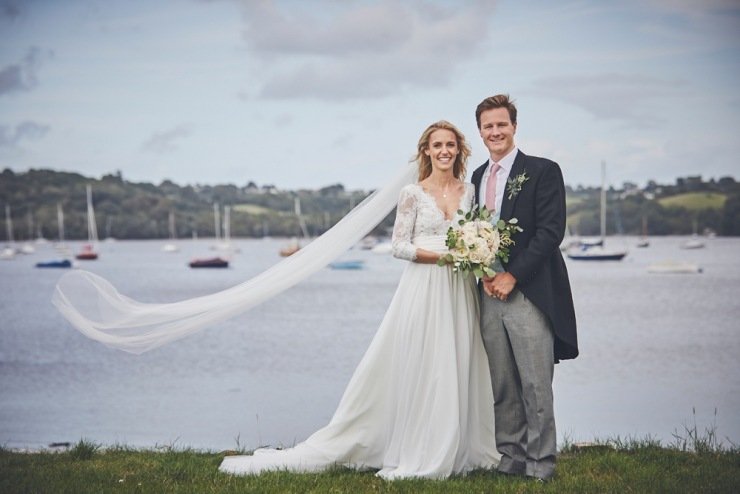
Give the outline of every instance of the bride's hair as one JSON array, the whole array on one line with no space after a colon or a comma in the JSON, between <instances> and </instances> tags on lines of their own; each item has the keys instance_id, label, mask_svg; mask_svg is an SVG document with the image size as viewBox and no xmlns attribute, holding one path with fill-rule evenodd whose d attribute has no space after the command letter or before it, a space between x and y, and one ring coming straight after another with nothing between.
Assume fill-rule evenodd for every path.
<instances>
[{"instance_id":1,"label":"bride's hair","mask_svg":"<svg viewBox=\"0 0 740 494\"><path fill-rule=\"evenodd\" d=\"M429 149L429 142L431 134L437 130L449 130L455 134L459 151L453 166L453 175L462 182L465 178L467 161L471 153L470 147L467 143L464 135L452 124L445 120L441 120L432 124L424 131L419 140L417 147L417 154L413 160L418 164L418 180L421 181L428 177L432 171L431 158L424 151Z\"/></svg>"}]
</instances>

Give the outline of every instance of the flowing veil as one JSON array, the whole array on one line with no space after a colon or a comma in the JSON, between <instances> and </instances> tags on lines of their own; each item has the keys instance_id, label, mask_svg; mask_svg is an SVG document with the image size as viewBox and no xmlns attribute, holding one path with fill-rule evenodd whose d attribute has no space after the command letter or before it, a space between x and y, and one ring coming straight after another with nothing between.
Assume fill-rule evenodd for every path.
<instances>
[{"instance_id":1,"label":"flowing veil","mask_svg":"<svg viewBox=\"0 0 740 494\"><path fill-rule=\"evenodd\" d=\"M66 319L83 334L110 347L137 354L142 353L183 337L248 310L291 287L325 266L356 243L376 226L396 205L401 188L417 179L417 164L408 165L387 184L370 195L332 228L296 253L247 281L217 293L172 303L142 303L120 294L110 282L88 271L76 270L65 275L59 280L51 301Z\"/></svg>"}]
</instances>

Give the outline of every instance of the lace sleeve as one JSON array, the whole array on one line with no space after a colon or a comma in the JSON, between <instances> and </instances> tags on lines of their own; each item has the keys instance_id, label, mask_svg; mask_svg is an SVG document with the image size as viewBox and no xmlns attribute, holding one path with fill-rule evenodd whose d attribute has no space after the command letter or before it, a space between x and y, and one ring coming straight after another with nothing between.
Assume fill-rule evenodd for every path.
<instances>
[{"instance_id":1,"label":"lace sleeve","mask_svg":"<svg viewBox=\"0 0 740 494\"><path fill-rule=\"evenodd\" d=\"M466 206L462 209L466 212L470 211L477 206L477 201L475 193L475 186L471 183L466 183L465 185L466 189L465 193L466 197L463 205Z\"/></svg>"},{"instance_id":2,"label":"lace sleeve","mask_svg":"<svg viewBox=\"0 0 740 494\"><path fill-rule=\"evenodd\" d=\"M405 187L401 190L398 202L397 209L392 238L392 252L395 257L411 261L416 260L416 247L411 243L416 217L416 208L417 210L416 197L410 192L409 187Z\"/></svg>"}]
</instances>

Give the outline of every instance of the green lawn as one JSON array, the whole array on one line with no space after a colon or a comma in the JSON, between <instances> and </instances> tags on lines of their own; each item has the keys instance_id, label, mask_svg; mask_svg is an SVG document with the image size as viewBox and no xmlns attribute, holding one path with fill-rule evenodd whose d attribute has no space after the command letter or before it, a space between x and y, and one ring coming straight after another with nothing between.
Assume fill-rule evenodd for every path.
<instances>
[{"instance_id":1,"label":"green lawn","mask_svg":"<svg viewBox=\"0 0 740 494\"><path fill-rule=\"evenodd\" d=\"M682 207L690 210L713 209L722 209L727 199L725 194L705 192L697 192L693 193L686 193L659 199L658 202L664 207Z\"/></svg>"},{"instance_id":2,"label":"green lawn","mask_svg":"<svg viewBox=\"0 0 740 494\"><path fill-rule=\"evenodd\" d=\"M385 481L368 472L361 472L340 468L318 474L298 474L275 472L258 476L236 477L219 473L217 469L224 455L220 453L168 449L163 451L140 450L118 447L102 451L92 444L81 442L69 451L57 453L47 452L25 453L0 450L0 493L44 492L55 493L167 493L171 492L194 493L437 493L639 493L661 492L672 493L734 493L740 489L740 451L714 448L697 453L682 450L676 447L665 448L651 441L581 448L569 447L559 455L556 478L547 484L485 471L441 481L421 480Z\"/></svg>"},{"instance_id":3,"label":"green lawn","mask_svg":"<svg viewBox=\"0 0 740 494\"><path fill-rule=\"evenodd\" d=\"M240 212L255 215L263 214L267 214L275 211L270 209L263 206L252 204L238 204L233 206L233 210L236 212Z\"/></svg>"}]
</instances>

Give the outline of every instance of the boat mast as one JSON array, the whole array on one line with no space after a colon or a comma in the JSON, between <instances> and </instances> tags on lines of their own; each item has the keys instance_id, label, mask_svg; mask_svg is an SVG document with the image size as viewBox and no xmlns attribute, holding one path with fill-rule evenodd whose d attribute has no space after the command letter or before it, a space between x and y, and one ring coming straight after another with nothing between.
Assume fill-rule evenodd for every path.
<instances>
[{"instance_id":1,"label":"boat mast","mask_svg":"<svg viewBox=\"0 0 740 494\"><path fill-rule=\"evenodd\" d=\"M224 208L224 242L228 244L230 241L230 216L231 206L226 205Z\"/></svg>"},{"instance_id":2,"label":"boat mast","mask_svg":"<svg viewBox=\"0 0 740 494\"><path fill-rule=\"evenodd\" d=\"M88 230L88 239L90 243L97 243L98 239L98 235L93 206L92 197L92 192L91 185L86 185L87 201Z\"/></svg>"},{"instance_id":3,"label":"boat mast","mask_svg":"<svg viewBox=\"0 0 740 494\"><path fill-rule=\"evenodd\" d=\"M601 166L601 186L600 209L600 233L602 244L604 243L606 234L606 181L605 177L606 163L602 159Z\"/></svg>"},{"instance_id":4,"label":"boat mast","mask_svg":"<svg viewBox=\"0 0 740 494\"><path fill-rule=\"evenodd\" d=\"M13 230L11 214L10 210L10 206L6 204L5 209L6 225L6 229L7 239L8 243L12 244L14 243Z\"/></svg>"},{"instance_id":5,"label":"boat mast","mask_svg":"<svg viewBox=\"0 0 740 494\"><path fill-rule=\"evenodd\" d=\"M213 207L214 211L215 238L216 241L219 241L221 237L220 210L219 207L219 203L215 202Z\"/></svg>"},{"instance_id":6,"label":"boat mast","mask_svg":"<svg viewBox=\"0 0 740 494\"><path fill-rule=\"evenodd\" d=\"M63 245L65 237L64 224L64 216L62 208L61 203L57 203L57 208L58 232L59 239L59 243Z\"/></svg>"},{"instance_id":7,"label":"boat mast","mask_svg":"<svg viewBox=\"0 0 740 494\"><path fill-rule=\"evenodd\" d=\"M169 214L168 223L170 239L172 240L176 239L175 218L174 211L170 210Z\"/></svg>"},{"instance_id":8,"label":"boat mast","mask_svg":"<svg viewBox=\"0 0 740 494\"><path fill-rule=\"evenodd\" d=\"M304 238L309 238L307 227L304 219L301 212L301 205L299 197L294 197L294 207L295 213L298 219L300 228Z\"/></svg>"}]
</instances>

